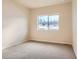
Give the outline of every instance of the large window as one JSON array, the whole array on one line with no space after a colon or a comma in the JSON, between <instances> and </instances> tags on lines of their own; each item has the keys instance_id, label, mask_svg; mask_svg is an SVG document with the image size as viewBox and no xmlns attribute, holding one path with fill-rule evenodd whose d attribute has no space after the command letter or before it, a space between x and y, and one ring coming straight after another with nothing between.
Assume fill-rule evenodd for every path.
<instances>
[{"instance_id":1,"label":"large window","mask_svg":"<svg viewBox=\"0 0 79 59\"><path fill-rule=\"evenodd\" d=\"M59 15L54 15L50 16L38 16L37 19L37 27L38 29L49 30L59 30Z\"/></svg>"}]
</instances>

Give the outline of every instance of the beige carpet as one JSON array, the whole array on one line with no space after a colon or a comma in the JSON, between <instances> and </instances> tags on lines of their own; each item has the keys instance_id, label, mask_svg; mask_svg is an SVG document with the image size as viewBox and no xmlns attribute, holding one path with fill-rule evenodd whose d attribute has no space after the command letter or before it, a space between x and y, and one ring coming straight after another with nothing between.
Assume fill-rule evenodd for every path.
<instances>
[{"instance_id":1,"label":"beige carpet","mask_svg":"<svg viewBox=\"0 0 79 59\"><path fill-rule=\"evenodd\" d=\"M75 55L71 46L58 44L48 44L44 43L46 44L33 42L29 42L27 43L26 43L16 46L8 48L4 50L3 51L3 59L76 59Z\"/></svg>"}]
</instances>

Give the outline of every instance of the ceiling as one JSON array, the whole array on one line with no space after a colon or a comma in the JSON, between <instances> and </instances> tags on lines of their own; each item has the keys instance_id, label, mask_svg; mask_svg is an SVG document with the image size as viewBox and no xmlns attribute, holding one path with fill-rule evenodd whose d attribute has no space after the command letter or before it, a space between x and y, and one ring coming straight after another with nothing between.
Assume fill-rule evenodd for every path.
<instances>
[{"instance_id":1,"label":"ceiling","mask_svg":"<svg viewBox=\"0 0 79 59\"><path fill-rule=\"evenodd\" d=\"M60 4L70 2L73 0L15 0L16 2L25 6L25 7L34 8L44 7L52 5Z\"/></svg>"}]
</instances>

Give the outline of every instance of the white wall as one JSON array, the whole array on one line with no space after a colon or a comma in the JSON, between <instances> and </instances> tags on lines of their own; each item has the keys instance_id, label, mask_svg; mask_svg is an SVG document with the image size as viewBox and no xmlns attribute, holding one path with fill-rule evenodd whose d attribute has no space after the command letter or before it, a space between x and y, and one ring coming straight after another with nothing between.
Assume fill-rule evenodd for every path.
<instances>
[{"instance_id":1,"label":"white wall","mask_svg":"<svg viewBox=\"0 0 79 59\"><path fill-rule=\"evenodd\" d=\"M3 34L2 32L3 37L1 38L3 38L2 43L2 47L3 49L11 46L16 45L25 41L27 41L28 35L28 25L29 13L29 9L28 8L24 8L24 7L18 4L13 1L9 0L11 1L7 0L3 0L3 7L2 5L3 9L3 16L2 14L3 18L2 16L3 20L2 18L3 24L3 32L2 30Z\"/></svg>"},{"instance_id":2,"label":"white wall","mask_svg":"<svg viewBox=\"0 0 79 59\"><path fill-rule=\"evenodd\" d=\"M72 6L73 10L72 8L72 14L73 18L72 16L73 21L72 23L73 27L72 25L73 29L73 48L76 55L77 55L77 4L76 6L77 2L76 0L73 0Z\"/></svg>"},{"instance_id":3,"label":"white wall","mask_svg":"<svg viewBox=\"0 0 79 59\"><path fill-rule=\"evenodd\" d=\"M46 7L39 8L33 9L31 11L30 27L30 36L31 40L42 41L50 42L59 43L68 44L72 44L72 4L70 3L66 3L64 4L60 4ZM59 21L59 30L55 32L55 31L50 30L44 31L41 30L37 31L37 16L44 15L53 15L56 14L54 15L58 14L60 16Z\"/></svg>"}]
</instances>

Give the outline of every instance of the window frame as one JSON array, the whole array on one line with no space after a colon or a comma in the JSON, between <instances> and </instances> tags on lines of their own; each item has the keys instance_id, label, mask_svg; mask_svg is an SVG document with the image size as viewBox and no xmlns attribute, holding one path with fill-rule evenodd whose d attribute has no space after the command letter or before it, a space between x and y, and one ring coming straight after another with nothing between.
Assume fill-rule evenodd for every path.
<instances>
[{"instance_id":1,"label":"window frame","mask_svg":"<svg viewBox=\"0 0 79 59\"><path fill-rule=\"evenodd\" d=\"M58 14L53 14L55 15L41 15L37 16L37 30L49 30L58 31L59 29L59 27L60 23L59 25L60 21L60 15ZM50 25L48 25L48 29L43 29L39 28L39 26L38 21L40 16L47 16L48 18L48 24L49 24L49 20L50 16L56 16L57 15L58 17L58 22L57 20L58 24L57 22L58 29L50 29L50 27L49 29Z\"/></svg>"}]
</instances>

